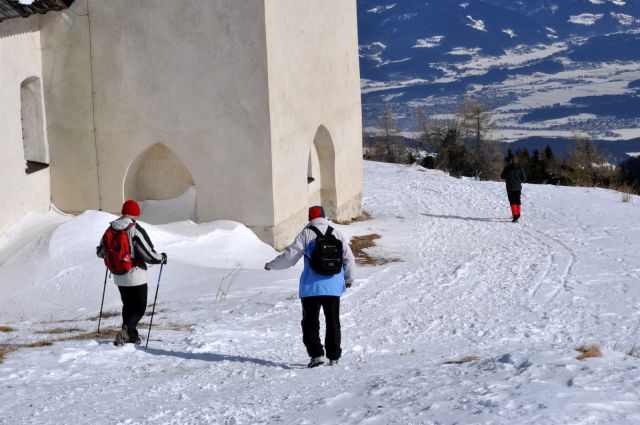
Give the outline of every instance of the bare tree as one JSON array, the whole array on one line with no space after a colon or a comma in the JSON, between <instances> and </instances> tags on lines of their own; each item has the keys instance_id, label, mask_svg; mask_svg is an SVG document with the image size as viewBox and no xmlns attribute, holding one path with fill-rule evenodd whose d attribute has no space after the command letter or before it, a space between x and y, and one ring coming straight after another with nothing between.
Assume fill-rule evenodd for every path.
<instances>
[{"instance_id":1,"label":"bare tree","mask_svg":"<svg viewBox=\"0 0 640 425\"><path fill-rule=\"evenodd\" d=\"M395 114L392 105L387 105L384 111L382 116L380 118L378 123L383 135L385 138L385 140L389 140L390 135L396 132L396 127L397 123L395 118Z\"/></svg>"},{"instance_id":2,"label":"bare tree","mask_svg":"<svg viewBox=\"0 0 640 425\"><path fill-rule=\"evenodd\" d=\"M417 127L420 133L419 143L425 150L429 147L435 151L435 156L428 160L430 167L439 169L454 175L459 175L464 174L466 150L460 142L460 124L457 118L445 119L432 119L427 116L421 108L416 108L414 115Z\"/></svg>"},{"instance_id":3,"label":"bare tree","mask_svg":"<svg viewBox=\"0 0 640 425\"><path fill-rule=\"evenodd\" d=\"M466 96L457 113L463 131L466 137L474 140L476 151L480 151L482 147L482 143L485 139L486 134L493 128L493 123L491 115L482 104Z\"/></svg>"},{"instance_id":4,"label":"bare tree","mask_svg":"<svg viewBox=\"0 0 640 425\"><path fill-rule=\"evenodd\" d=\"M575 183L582 186L587 186L597 184L602 180L607 178L611 168L607 163L605 156L599 151L593 139L589 137L575 135L573 145L570 154L570 159L569 163L571 171L571 176Z\"/></svg>"},{"instance_id":5,"label":"bare tree","mask_svg":"<svg viewBox=\"0 0 640 425\"><path fill-rule=\"evenodd\" d=\"M398 130L396 129L397 122L395 118L395 113L392 105L387 105L384 110L382 115L379 119L378 123L384 141L385 147L382 153L382 160L386 162L390 162L394 163L399 161L402 154L397 151L397 147L392 142L391 136Z\"/></svg>"},{"instance_id":6,"label":"bare tree","mask_svg":"<svg viewBox=\"0 0 640 425\"><path fill-rule=\"evenodd\" d=\"M484 179L494 179L499 176L502 163L502 155L497 142L489 139L487 135L494 126L491 113L487 111L487 108L477 101L465 96L463 103L458 109L457 114L461 129L466 140L472 141L473 149L470 153L469 162L473 169L473 176Z\"/></svg>"}]
</instances>

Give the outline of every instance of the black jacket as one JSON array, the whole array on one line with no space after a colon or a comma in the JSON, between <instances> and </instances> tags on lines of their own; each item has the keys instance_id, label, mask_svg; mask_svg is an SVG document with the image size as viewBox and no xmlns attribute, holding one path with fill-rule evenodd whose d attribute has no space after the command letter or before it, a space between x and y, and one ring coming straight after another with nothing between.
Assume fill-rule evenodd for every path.
<instances>
[{"instance_id":1,"label":"black jacket","mask_svg":"<svg viewBox=\"0 0 640 425\"><path fill-rule=\"evenodd\" d=\"M526 180L526 176L523 169L520 165L508 164L504 169L501 175L502 179L506 180L506 187L507 191L522 191L522 183Z\"/></svg>"}]
</instances>

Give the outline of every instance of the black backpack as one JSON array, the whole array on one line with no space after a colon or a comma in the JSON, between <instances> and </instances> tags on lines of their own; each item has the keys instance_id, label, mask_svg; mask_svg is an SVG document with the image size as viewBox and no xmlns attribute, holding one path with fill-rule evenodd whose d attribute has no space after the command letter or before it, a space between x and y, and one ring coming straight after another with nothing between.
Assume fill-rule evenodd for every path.
<instances>
[{"instance_id":1,"label":"black backpack","mask_svg":"<svg viewBox=\"0 0 640 425\"><path fill-rule=\"evenodd\" d=\"M316 244L311 254L310 261L311 268L318 274L328 276L338 274L342 269L343 248L342 241L337 238L333 234L333 228L329 226L325 236L314 226L307 227L316 234Z\"/></svg>"}]
</instances>

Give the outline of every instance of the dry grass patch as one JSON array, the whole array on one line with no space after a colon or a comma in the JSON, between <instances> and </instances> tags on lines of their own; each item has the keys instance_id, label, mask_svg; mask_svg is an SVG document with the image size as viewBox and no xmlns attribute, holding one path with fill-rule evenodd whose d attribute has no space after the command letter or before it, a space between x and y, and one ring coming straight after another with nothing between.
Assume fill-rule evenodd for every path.
<instances>
[{"instance_id":1,"label":"dry grass patch","mask_svg":"<svg viewBox=\"0 0 640 425\"><path fill-rule=\"evenodd\" d=\"M109 318L121 316L121 311L107 311L102 313L102 319L107 319ZM88 320L93 321L97 321L101 318L99 314L88 318Z\"/></svg>"},{"instance_id":2,"label":"dry grass patch","mask_svg":"<svg viewBox=\"0 0 640 425\"><path fill-rule=\"evenodd\" d=\"M99 334L95 331L82 332L82 333L58 339L57 341L78 340L89 340L94 339L98 337L114 337L120 330L120 328L112 327L108 327L100 330Z\"/></svg>"},{"instance_id":3,"label":"dry grass patch","mask_svg":"<svg viewBox=\"0 0 640 425\"><path fill-rule=\"evenodd\" d=\"M356 217L349 220L335 220L335 223L342 225L348 225L353 223L360 222L368 221L373 219L373 217L370 213L366 212L363 212L362 214Z\"/></svg>"},{"instance_id":4,"label":"dry grass patch","mask_svg":"<svg viewBox=\"0 0 640 425\"><path fill-rule=\"evenodd\" d=\"M176 331L186 330L191 328L195 325L193 324L183 324L173 323L175 324L171 324L165 329Z\"/></svg>"},{"instance_id":5,"label":"dry grass patch","mask_svg":"<svg viewBox=\"0 0 640 425\"><path fill-rule=\"evenodd\" d=\"M595 345L583 345L575 349L581 353L576 359L581 361L590 358L598 357L602 357L602 353L599 346Z\"/></svg>"},{"instance_id":6,"label":"dry grass patch","mask_svg":"<svg viewBox=\"0 0 640 425\"><path fill-rule=\"evenodd\" d=\"M36 348L52 346L53 345L55 341L50 340L48 339L44 339L46 340L42 340L27 344L26 344L22 347L29 348Z\"/></svg>"},{"instance_id":7,"label":"dry grass patch","mask_svg":"<svg viewBox=\"0 0 640 425\"><path fill-rule=\"evenodd\" d=\"M479 357L474 355L469 355L457 360L453 360L444 362L444 364L451 365L461 365L467 363L473 362L479 360Z\"/></svg>"},{"instance_id":8,"label":"dry grass patch","mask_svg":"<svg viewBox=\"0 0 640 425\"><path fill-rule=\"evenodd\" d=\"M0 347L0 363L2 363L7 355L12 352L16 351L20 348L19 347L13 346L2 346L4 347Z\"/></svg>"},{"instance_id":9,"label":"dry grass patch","mask_svg":"<svg viewBox=\"0 0 640 425\"><path fill-rule=\"evenodd\" d=\"M109 327L101 329L100 333L98 334L94 331L84 332L74 335L68 335L53 339L45 339L25 344L20 344L5 346L0 346L0 362L1 364L7 354L17 351L21 349L48 347L53 345L58 342L81 340L89 340L94 339L97 337L114 337L121 328ZM54 334L69 334L83 330L76 328L56 328L48 331L41 331L36 333L45 334L49 333Z\"/></svg>"},{"instance_id":10,"label":"dry grass patch","mask_svg":"<svg viewBox=\"0 0 640 425\"><path fill-rule=\"evenodd\" d=\"M161 313L166 313L171 312L171 310L166 308L162 308L160 309L156 309L154 315L157 315ZM149 311L144 314L148 317L152 315L153 311ZM149 303L148 308L152 308L154 304L150 304Z\"/></svg>"},{"instance_id":11,"label":"dry grass patch","mask_svg":"<svg viewBox=\"0 0 640 425\"><path fill-rule=\"evenodd\" d=\"M372 234L368 235L351 237L350 246L355 258L357 265L382 265L401 261L398 259L373 257L364 251L367 249L376 246L375 241L381 238L381 236L377 234Z\"/></svg>"},{"instance_id":12,"label":"dry grass patch","mask_svg":"<svg viewBox=\"0 0 640 425\"><path fill-rule=\"evenodd\" d=\"M78 328L72 327L67 328L61 327L57 327L55 328L38 331L35 333L40 334L61 334L77 332L81 332L83 330Z\"/></svg>"},{"instance_id":13,"label":"dry grass patch","mask_svg":"<svg viewBox=\"0 0 640 425\"><path fill-rule=\"evenodd\" d=\"M639 349L635 343L629 348L629 349L625 351L625 354L628 356L636 358L640 358L640 347ZM614 345L614 351L615 351L617 344L617 342L615 347Z\"/></svg>"},{"instance_id":14,"label":"dry grass patch","mask_svg":"<svg viewBox=\"0 0 640 425\"><path fill-rule=\"evenodd\" d=\"M334 221L338 224L343 225L348 225L353 223L358 222L368 221L373 219L373 216L369 213L364 211L361 215L350 220L338 221Z\"/></svg>"},{"instance_id":15,"label":"dry grass patch","mask_svg":"<svg viewBox=\"0 0 640 425\"><path fill-rule=\"evenodd\" d=\"M0 326L0 332L6 332L4 333L12 332L16 331L16 329L10 326L6 326L2 325L4 326Z\"/></svg>"},{"instance_id":16,"label":"dry grass patch","mask_svg":"<svg viewBox=\"0 0 640 425\"><path fill-rule=\"evenodd\" d=\"M194 324L188 324L172 323L166 324L162 323L158 323L154 321L153 328L159 330L171 330L176 331L185 330L191 328ZM148 329L149 325L150 324L146 323L140 322L137 327L139 329Z\"/></svg>"}]
</instances>

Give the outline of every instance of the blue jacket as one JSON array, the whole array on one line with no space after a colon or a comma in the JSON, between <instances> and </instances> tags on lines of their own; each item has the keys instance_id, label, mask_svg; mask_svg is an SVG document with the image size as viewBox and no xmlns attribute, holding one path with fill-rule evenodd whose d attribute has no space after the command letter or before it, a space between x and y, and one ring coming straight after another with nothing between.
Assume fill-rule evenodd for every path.
<instances>
[{"instance_id":1,"label":"blue jacket","mask_svg":"<svg viewBox=\"0 0 640 425\"><path fill-rule=\"evenodd\" d=\"M300 278L299 293L300 298L315 296L341 296L346 290L345 283L352 283L355 266L355 261L347 239L335 227L333 233L343 243L343 269L340 273L330 276L319 275L310 267L310 257L315 245L316 234L308 228L313 225L324 235L329 227L329 222L324 218L315 218L298 235L293 242L277 257L266 265L269 269L284 269L294 266L304 256L304 269Z\"/></svg>"}]
</instances>

